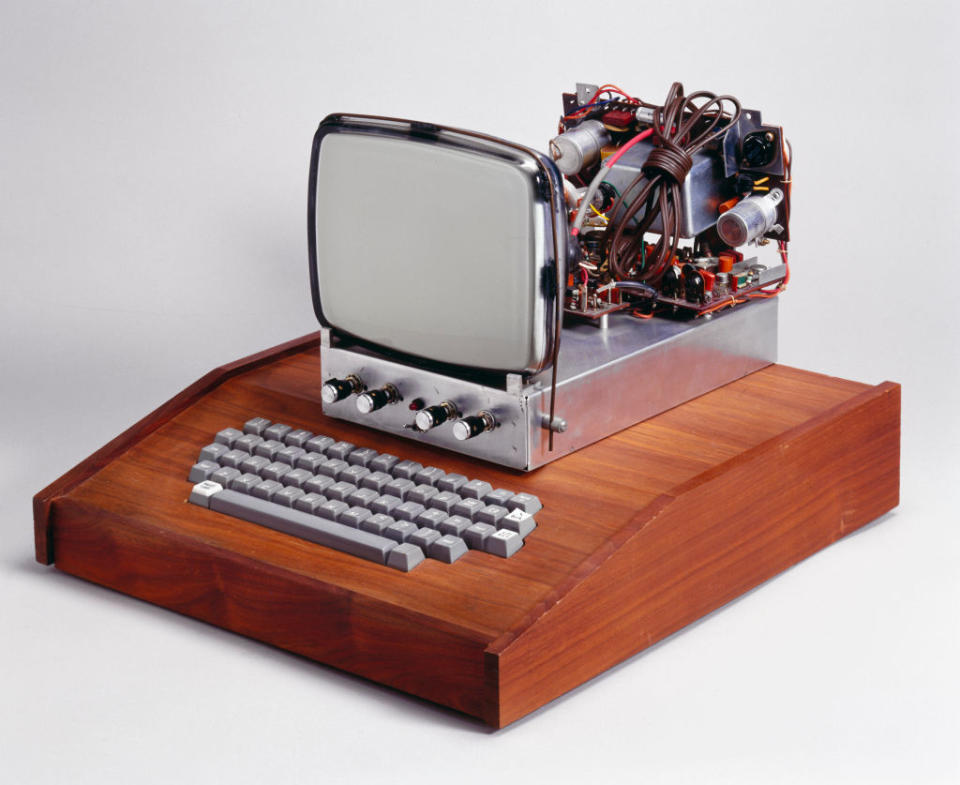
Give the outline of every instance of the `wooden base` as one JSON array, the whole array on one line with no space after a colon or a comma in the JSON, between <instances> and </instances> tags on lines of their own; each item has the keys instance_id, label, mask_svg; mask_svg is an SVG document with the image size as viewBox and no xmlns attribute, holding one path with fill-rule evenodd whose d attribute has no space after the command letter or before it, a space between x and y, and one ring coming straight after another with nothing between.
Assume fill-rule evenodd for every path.
<instances>
[{"instance_id":1,"label":"wooden base","mask_svg":"<svg viewBox=\"0 0 960 785\"><path fill-rule=\"evenodd\" d=\"M474 715L492 726L503 727L729 601L898 505L900 387L888 382L874 387L774 365L524 475L324 417L320 407L319 333L213 371L39 493L34 500L37 559L74 575ZM184 479L200 448L219 430L257 415L362 444L540 496L545 506L525 547L508 561L471 551L452 566L428 561L408 575L185 503L191 485Z\"/></svg>"}]
</instances>

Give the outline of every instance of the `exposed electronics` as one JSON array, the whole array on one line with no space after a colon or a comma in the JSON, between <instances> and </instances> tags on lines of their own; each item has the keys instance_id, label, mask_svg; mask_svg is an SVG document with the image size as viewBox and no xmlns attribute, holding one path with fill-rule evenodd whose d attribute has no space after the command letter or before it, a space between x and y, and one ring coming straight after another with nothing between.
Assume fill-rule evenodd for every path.
<instances>
[{"instance_id":1,"label":"exposed electronics","mask_svg":"<svg viewBox=\"0 0 960 785\"><path fill-rule=\"evenodd\" d=\"M676 82L661 105L631 97L613 85L581 85L563 97L563 114L548 154L482 134L414 121L354 115L330 115L319 126L312 150L309 198L310 273L316 314L323 326L324 413L521 470L530 470L776 360L776 303L746 303L774 298L786 286L791 156L781 128L764 124L758 111L742 109L737 98L700 91L687 96ZM744 250L773 242L780 256L773 265Z\"/></svg>"}]
</instances>

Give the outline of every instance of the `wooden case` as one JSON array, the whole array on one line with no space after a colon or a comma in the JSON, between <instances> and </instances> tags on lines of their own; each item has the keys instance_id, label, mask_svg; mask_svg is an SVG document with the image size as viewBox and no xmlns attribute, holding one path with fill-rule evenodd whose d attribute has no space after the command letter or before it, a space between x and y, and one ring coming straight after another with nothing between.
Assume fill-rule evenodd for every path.
<instances>
[{"instance_id":1,"label":"wooden case","mask_svg":"<svg viewBox=\"0 0 960 785\"><path fill-rule=\"evenodd\" d=\"M525 475L323 416L318 333L212 371L36 495L34 509L37 560L66 572L473 715L495 727L503 727L725 603L882 514L898 504L900 387L890 382L871 387L775 364ZM510 560L472 551L451 566L428 560L408 575L186 503L191 484L185 478L201 447L225 426L237 427L256 414L540 496L545 506L524 548Z\"/></svg>"}]
</instances>

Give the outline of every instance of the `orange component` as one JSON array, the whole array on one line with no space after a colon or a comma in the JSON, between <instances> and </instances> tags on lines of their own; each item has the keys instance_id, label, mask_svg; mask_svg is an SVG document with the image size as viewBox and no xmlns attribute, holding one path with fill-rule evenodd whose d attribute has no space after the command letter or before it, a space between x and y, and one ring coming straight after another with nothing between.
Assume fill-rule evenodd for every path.
<instances>
[{"instance_id":1,"label":"orange component","mask_svg":"<svg viewBox=\"0 0 960 785\"><path fill-rule=\"evenodd\" d=\"M702 277L704 281L704 287L705 291L712 291L714 287L715 278L715 274L709 271L705 270L699 270L699 272Z\"/></svg>"},{"instance_id":2,"label":"orange component","mask_svg":"<svg viewBox=\"0 0 960 785\"><path fill-rule=\"evenodd\" d=\"M735 253L728 251L718 253L718 272L730 272L735 261Z\"/></svg>"},{"instance_id":3,"label":"orange component","mask_svg":"<svg viewBox=\"0 0 960 785\"><path fill-rule=\"evenodd\" d=\"M722 214L726 212L732 208L738 203L740 197L734 197L723 202L718 205L718 213Z\"/></svg>"}]
</instances>

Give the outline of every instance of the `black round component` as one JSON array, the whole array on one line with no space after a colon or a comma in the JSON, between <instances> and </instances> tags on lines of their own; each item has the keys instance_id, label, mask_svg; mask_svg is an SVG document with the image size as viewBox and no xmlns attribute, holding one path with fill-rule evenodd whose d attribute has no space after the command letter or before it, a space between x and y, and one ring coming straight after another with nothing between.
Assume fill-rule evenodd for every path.
<instances>
[{"instance_id":1,"label":"black round component","mask_svg":"<svg viewBox=\"0 0 960 785\"><path fill-rule=\"evenodd\" d=\"M442 404L427 407L418 412L415 419L415 425L421 431L425 431L442 424L448 420L451 415L451 407Z\"/></svg>"},{"instance_id":2,"label":"black round component","mask_svg":"<svg viewBox=\"0 0 960 785\"><path fill-rule=\"evenodd\" d=\"M769 131L754 131L747 135L742 141L742 158L743 164L746 168L759 169L767 166L774 161L776 154L776 135Z\"/></svg>"},{"instance_id":3,"label":"black round component","mask_svg":"<svg viewBox=\"0 0 960 785\"><path fill-rule=\"evenodd\" d=\"M475 437L492 427L493 423L491 415L481 414L465 417L457 421L454 425L453 430L453 434L456 439L462 441Z\"/></svg>"},{"instance_id":4,"label":"black round component","mask_svg":"<svg viewBox=\"0 0 960 785\"><path fill-rule=\"evenodd\" d=\"M610 183L603 181L598 188L594 200L594 204L600 212L606 212L613 204L616 198L616 190Z\"/></svg>"},{"instance_id":5,"label":"black round component","mask_svg":"<svg viewBox=\"0 0 960 785\"><path fill-rule=\"evenodd\" d=\"M681 292L681 276L679 267L676 265L670 265L664 273L661 283L661 292L664 297L675 298L679 296Z\"/></svg>"},{"instance_id":6,"label":"black round component","mask_svg":"<svg viewBox=\"0 0 960 785\"><path fill-rule=\"evenodd\" d=\"M705 285L704 278L694 266L688 264L683 267L684 279L685 299L691 302L699 303L703 303L705 299Z\"/></svg>"}]
</instances>

